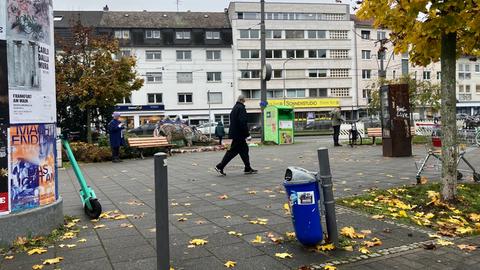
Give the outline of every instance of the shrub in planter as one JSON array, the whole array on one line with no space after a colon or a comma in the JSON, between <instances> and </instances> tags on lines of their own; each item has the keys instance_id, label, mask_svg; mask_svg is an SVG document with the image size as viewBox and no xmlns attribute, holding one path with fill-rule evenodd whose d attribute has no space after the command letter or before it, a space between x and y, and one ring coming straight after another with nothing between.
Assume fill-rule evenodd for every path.
<instances>
[{"instance_id":1,"label":"shrub in planter","mask_svg":"<svg viewBox=\"0 0 480 270\"><path fill-rule=\"evenodd\" d=\"M90 144L83 142L70 142L70 146L75 157L77 161L82 162L100 162L107 161L111 160L111 151L109 147L99 146L94 144ZM64 160L68 160L65 151L62 152L62 157Z\"/></svg>"}]
</instances>

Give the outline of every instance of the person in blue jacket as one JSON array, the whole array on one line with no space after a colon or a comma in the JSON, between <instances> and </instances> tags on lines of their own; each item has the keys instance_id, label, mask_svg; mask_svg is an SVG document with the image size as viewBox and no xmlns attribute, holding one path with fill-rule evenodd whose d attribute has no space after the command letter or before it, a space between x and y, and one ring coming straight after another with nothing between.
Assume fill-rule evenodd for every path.
<instances>
[{"instance_id":1,"label":"person in blue jacket","mask_svg":"<svg viewBox=\"0 0 480 270\"><path fill-rule=\"evenodd\" d=\"M108 127L108 129L110 141L110 145L112 150L112 162L117 163L117 162L121 162L119 154L120 148L124 143L123 135L123 131L125 128L124 123L123 123L119 120L120 116L120 113L116 112L114 112L112 116L114 118L109 122Z\"/></svg>"}]
</instances>

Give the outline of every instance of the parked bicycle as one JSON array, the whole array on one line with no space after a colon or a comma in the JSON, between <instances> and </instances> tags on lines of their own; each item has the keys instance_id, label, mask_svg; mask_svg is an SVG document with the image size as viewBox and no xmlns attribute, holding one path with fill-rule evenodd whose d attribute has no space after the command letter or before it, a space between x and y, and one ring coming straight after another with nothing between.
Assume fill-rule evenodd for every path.
<instances>
[{"instance_id":1,"label":"parked bicycle","mask_svg":"<svg viewBox=\"0 0 480 270\"><path fill-rule=\"evenodd\" d=\"M352 121L351 124L351 128L349 131L349 144L352 148L353 146L354 145L362 145L362 137L360 133L357 128L357 121Z\"/></svg>"}]
</instances>

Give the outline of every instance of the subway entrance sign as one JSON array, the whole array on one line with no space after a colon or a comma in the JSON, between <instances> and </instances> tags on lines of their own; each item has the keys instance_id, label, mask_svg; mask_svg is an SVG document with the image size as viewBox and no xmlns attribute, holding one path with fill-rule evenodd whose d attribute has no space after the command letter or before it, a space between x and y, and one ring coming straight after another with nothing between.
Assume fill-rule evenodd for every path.
<instances>
[{"instance_id":1,"label":"subway entrance sign","mask_svg":"<svg viewBox=\"0 0 480 270\"><path fill-rule=\"evenodd\" d=\"M294 144L294 111L292 107L288 106L267 106L265 109L264 119L265 127L265 141L269 141L278 144Z\"/></svg>"},{"instance_id":2,"label":"subway entrance sign","mask_svg":"<svg viewBox=\"0 0 480 270\"><path fill-rule=\"evenodd\" d=\"M287 100L279 99L269 99L268 102L269 105L278 106L289 106L293 108L329 108L336 107L340 106L340 101L339 99L329 98L325 98L321 99L285 99Z\"/></svg>"}]
</instances>

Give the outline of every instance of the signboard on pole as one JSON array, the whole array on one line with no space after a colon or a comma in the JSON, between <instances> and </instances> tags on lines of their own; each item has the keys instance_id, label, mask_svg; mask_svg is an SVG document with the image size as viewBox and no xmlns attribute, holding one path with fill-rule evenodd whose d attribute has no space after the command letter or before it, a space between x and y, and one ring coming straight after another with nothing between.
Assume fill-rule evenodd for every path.
<instances>
[{"instance_id":1,"label":"signboard on pole","mask_svg":"<svg viewBox=\"0 0 480 270\"><path fill-rule=\"evenodd\" d=\"M53 36L53 9L51 0L7 0L6 12L7 16L6 27L7 50L8 64L9 101L10 120L11 124L32 123L56 123L55 72L54 43Z\"/></svg>"}]
</instances>

